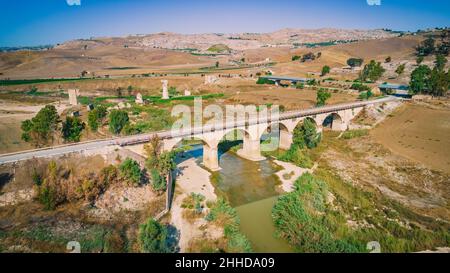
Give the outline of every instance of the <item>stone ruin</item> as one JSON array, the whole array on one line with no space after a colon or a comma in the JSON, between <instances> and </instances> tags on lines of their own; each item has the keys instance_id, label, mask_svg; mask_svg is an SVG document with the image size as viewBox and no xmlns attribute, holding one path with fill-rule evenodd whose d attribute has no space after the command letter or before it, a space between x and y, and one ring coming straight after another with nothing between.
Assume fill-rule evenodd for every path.
<instances>
[{"instance_id":1,"label":"stone ruin","mask_svg":"<svg viewBox=\"0 0 450 273\"><path fill-rule=\"evenodd\" d=\"M68 90L69 98L69 104L74 106L78 105L78 101L77 98L79 95L80 94L79 89L70 89Z\"/></svg>"},{"instance_id":2,"label":"stone ruin","mask_svg":"<svg viewBox=\"0 0 450 273\"><path fill-rule=\"evenodd\" d=\"M162 99L169 99L168 84L168 80L161 80L162 84L162 90L163 88L162 95Z\"/></svg>"},{"instance_id":3,"label":"stone ruin","mask_svg":"<svg viewBox=\"0 0 450 273\"><path fill-rule=\"evenodd\" d=\"M184 96L191 96L191 91L190 91L187 89L185 89L184 94Z\"/></svg>"},{"instance_id":4,"label":"stone ruin","mask_svg":"<svg viewBox=\"0 0 450 273\"><path fill-rule=\"evenodd\" d=\"M140 104L144 104L144 101L142 96L139 92L136 96L135 103Z\"/></svg>"},{"instance_id":5,"label":"stone ruin","mask_svg":"<svg viewBox=\"0 0 450 273\"><path fill-rule=\"evenodd\" d=\"M216 83L218 81L218 77L214 75L205 75L205 81L204 83L205 85L212 84Z\"/></svg>"}]
</instances>

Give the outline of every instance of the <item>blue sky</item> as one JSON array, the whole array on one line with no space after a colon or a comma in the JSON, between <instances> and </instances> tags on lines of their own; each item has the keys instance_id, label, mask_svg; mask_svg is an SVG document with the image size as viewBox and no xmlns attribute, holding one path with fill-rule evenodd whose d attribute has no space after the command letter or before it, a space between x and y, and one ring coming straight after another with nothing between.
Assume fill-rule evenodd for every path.
<instances>
[{"instance_id":1,"label":"blue sky","mask_svg":"<svg viewBox=\"0 0 450 273\"><path fill-rule=\"evenodd\" d=\"M53 44L73 39L103 36L119 36L167 31L183 33L195 33L218 32L226 33L239 32L268 32L288 27L297 28L317 28L326 27L367 29L380 28L389 28L397 30L414 30L432 27L450 26L450 0L381 0L381 6L369 6L366 0L271 0L225 0L221 1L211 0L71 0L68 1L81 1L81 5L68 5L66 0L1 0L0 33L0 46Z\"/></svg>"}]
</instances>

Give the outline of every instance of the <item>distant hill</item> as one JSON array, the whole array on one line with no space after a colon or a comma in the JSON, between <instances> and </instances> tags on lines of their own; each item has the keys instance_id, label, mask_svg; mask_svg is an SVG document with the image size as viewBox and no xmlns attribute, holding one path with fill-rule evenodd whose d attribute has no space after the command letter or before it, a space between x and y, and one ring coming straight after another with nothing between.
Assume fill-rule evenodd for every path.
<instances>
[{"instance_id":1,"label":"distant hill","mask_svg":"<svg viewBox=\"0 0 450 273\"><path fill-rule=\"evenodd\" d=\"M207 51L215 53L226 53L231 52L231 50L227 45L221 44L216 44L207 49Z\"/></svg>"},{"instance_id":2,"label":"distant hill","mask_svg":"<svg viewBox=\"0 0 450 273\"><path fill-rule=\"evenodd\" d=\"M372 58L382 55L408 54L421 38L417 36L409 36L401 37L396 33L384 30L305 29L284 29L270 33L198 34L181 34L166 32L147 35L138 35L123 37L101 37L68 41L47 50L33 51L26 50L0 53L0 78L23 79L31 78L78 77L82 71L88 71L91 76L142 74L157 71L182 71L204 67L211 67L218 61L222 64L235 65L236 60L246 59L246 63L256 63L269 60L281 63L290 61L293 54L298 54L309 51L324 51L324 59L317 64L327 61L328 55L332 64L345 63L345 58L352 56L367 58ZM351 41L347 43L322 47L319 45L329 45L328 41ZM211 53L226 53L232 53L226 56L213 57ZM297 44L317 44L319 47L309 48Z\"/></svg>"}]
</instances>

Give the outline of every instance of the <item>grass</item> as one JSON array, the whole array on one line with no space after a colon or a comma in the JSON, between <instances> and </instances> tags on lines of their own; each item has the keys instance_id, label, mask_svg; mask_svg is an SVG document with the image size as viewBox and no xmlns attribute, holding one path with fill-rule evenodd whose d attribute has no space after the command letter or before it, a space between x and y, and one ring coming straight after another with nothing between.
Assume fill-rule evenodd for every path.
<instances>
[{"instance_id":1,"label":"grass","mask_svg":"<svg viewBox=\"0 0 450 273\"><path fill-rule=\"evenodd\" d=\"M364 136L368 135L369 131L365 129L361 129L363 130L352 130L346 131L342 134L342 138L347 140Z\"/></svg>"},{"instance_id":2,"label":"grass","mask_svg":"<svg viewBox=\"0 0 450 273\"><path fill-rule=\"evenodd\" d=\"M154 104L168 104L172 102L183 101L192 101L196 98L201 98L205 100L224 97L224 93L219 93L215 94L210 94L198 96L186 96L172 97L166 101L159 96L143 96L143 99L148 101ZM135 96L123 96L119 97L117 96L113 96L91 97L81 96L77 98L79 102L84 105L93 104L101 104L105 105L107 100L120 99L125 100L131 103L135 102Z\"/></svg>"},{"instance_id":3,"label":"grass","mask_svg":"<svg viewBox=\"0 0 450 273\"><path fill-rule=\"evenodd\" d=\"M252 249L250 243L246 237L239 231L239 227L240 221L238 216L236 210L229 205L223 198L219 198L216 202L210 205L210 211L205 219L224 229L224 236L227 241L227 247L223 251L231 253L245 253L252 252Z\"/></svg>"},{"instance_id":4,"label":"grass","mask_svg":"<svg viewBox=\"0 0 450 273\"><path fill-rule=\"evenodd\" d=\"M317 148L310 150L310 156L315 162L319 161L319 165L312 178L303 178L296 182L297 190L280 198L275 207L274 220L281 237L285 238L300 252L367 252L366 243L377 240L381 245L381 252L411 252L427 250L432 250L436 247L448 246L450 242L450 224L417 213L396 201L385 196L374 188L355 185L342 179L336 172L325 160L320 160L322 155L330 148L340 153L349 155L356 160L362 160L361 156L349 147L347 140L367 134L365 130L348 131L346 137L337 138L338 132L324 132L325 136ZM317 237L322 238L320 242L313 241ZM333 198L328 201L329 195Z\"/></svg>"},{"instance_id":5,"label":"grass","mask_svg":"<svg viewBox=\"0 0 450 273\"><path fill-rule=\"evenodd\" d=\"M9 80L0 80L0 86L11 86L15 85L32 84L47 83L68 82L85 80L89 80L93 78L50 78L48 79L35 79Z\"/></svg>"}]
</instances>

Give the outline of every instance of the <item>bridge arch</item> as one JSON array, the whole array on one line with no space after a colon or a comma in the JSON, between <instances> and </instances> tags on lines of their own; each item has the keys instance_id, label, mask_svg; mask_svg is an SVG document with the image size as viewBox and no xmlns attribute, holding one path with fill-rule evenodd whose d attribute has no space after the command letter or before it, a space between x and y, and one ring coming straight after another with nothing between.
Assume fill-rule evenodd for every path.
<instances>
[{"instance_id":1,"label":"bridge arch","mask_svg":"<svg viewBox=\"0 0 450 273\"><path fill-rule=\"evenodd\" d=\"M328 128L334 131L338 131L345 130L345 123L342 117L337 113L332 113L328 115L327 115L324 120L322 124L323 128Z\"/></svg>"},{"instance_id":2,"label":"bridge arch","mask_svg":"<svg viewBox=\"0 0 450 273\"><path fill-rule=\"evenodd\" d=\"M265 127L267 128L261 130L260 136L261 146L261 151L269 152L277 150L278 148L286 150L289 149L292 143L292 133L293 129L290 131L289 124L285 124L282 120L277 122L273 122Z\"/></svg>"}]
</instances>

